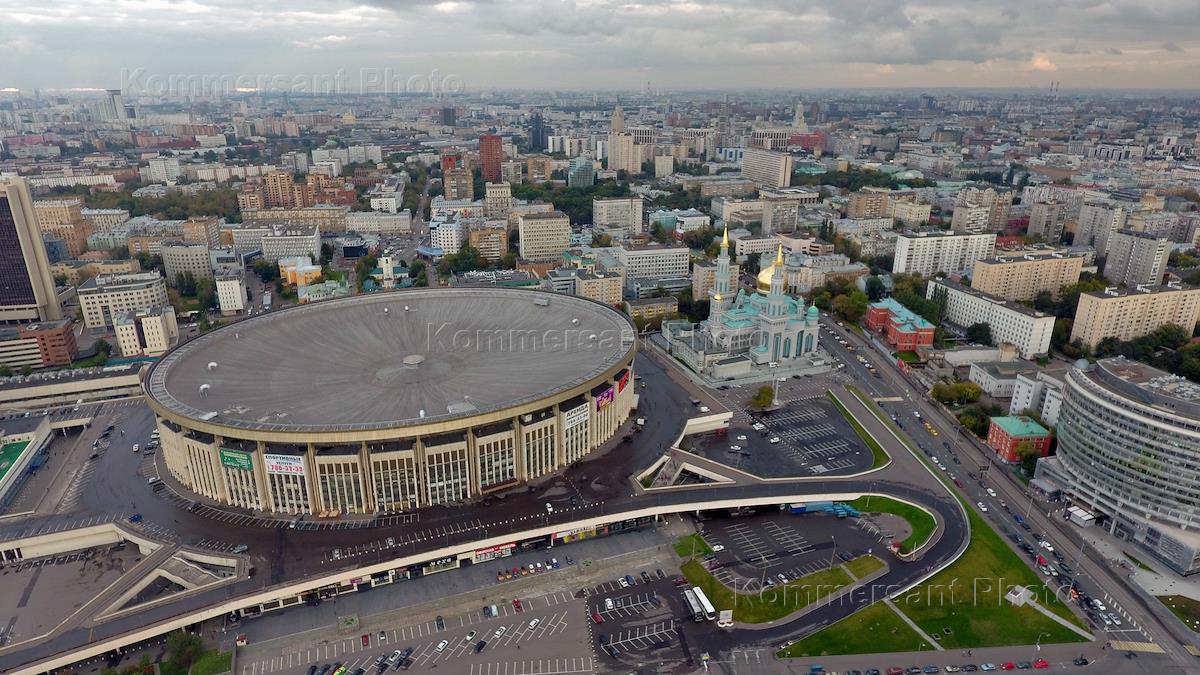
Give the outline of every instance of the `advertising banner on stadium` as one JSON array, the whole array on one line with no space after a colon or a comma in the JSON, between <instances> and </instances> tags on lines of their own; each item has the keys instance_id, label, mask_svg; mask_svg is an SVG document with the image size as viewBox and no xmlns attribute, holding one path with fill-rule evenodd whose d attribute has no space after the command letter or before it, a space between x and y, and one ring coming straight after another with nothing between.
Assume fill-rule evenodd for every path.
<instances>
[{"instance_id":1,"label":"advertising banner on stadium","mask_svg":"<svg viewBox=\"0 0 1200 675\"><path fill-rule=\"evenodd\" d=\"M563 415L564 425L564 429L570 429L586 422L589 414L588 407L586 403L570 410L564 411Z\"/></svg>"},{"instance_id":2,"label":"advertising banner on stadium","mask_svg":"<svg viewBox=\"0 0 1200 675\"><path fill-rule=\"evenodd\" d=\"M617 387L617 393L623 392L628 383L630 376L630 371L627 370L626 369L618 380Z\"/></svg>"},{"instance_id":3,"label":"advertising banner on stadium","mask_svg":"<svg viewBox=\"0 0 1200 675\"><path fill-rule=\"evenodd\" d=\"M252 461L252 457L250 453L242 451L224 448L220 448L219 453L221 464L226 467L240 470L249 471L253 470Z\"/></svg>"},{"instance_id":4,"label":"advertising banner on stadium","mask_svg":"<svg viewBox=\"0 0 1200 675\"><path fill-rule=\"evenodd\" d=\"M613 387L610 387L596 397L595 401L596 405L596 410L598 411L602 409L607 405L613 402L615 396Z\"/></svg>"},{"instance_id":5,"label":"advertising banner on stadium","mask_svg":"<svg viewBox=\"0 0 1200 675\"><path fill-rule=\"evenodd\" d=\"M297 475L303 476L305 473L304 461L302 456L272 454L264 454L266 472L270 474Z\"/></svg>"}]
</instances>

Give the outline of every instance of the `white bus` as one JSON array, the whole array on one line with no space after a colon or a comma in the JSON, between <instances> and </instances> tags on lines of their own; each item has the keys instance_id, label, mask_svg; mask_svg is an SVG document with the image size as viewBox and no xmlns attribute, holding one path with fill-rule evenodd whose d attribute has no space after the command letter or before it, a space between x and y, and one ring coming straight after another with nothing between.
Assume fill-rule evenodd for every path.
<instances>
[{"instance_id":1,"label":"white bus","mask_svg":"<svg viewBox=\"0 0 1200 675\"><path fill-rule=\"evenodd\" d=\"M688 588L683 592L685 599L694 621L702 623L705 619L703 609L696 596L695 589Z\"/></svg>"},{"instance_id":2,"label":"white bus","mask_svg":"<svg viewBox=\"0 0 1200 675\"><path fill-rule=\"evenodd\" d=\"M712 621L716 619L717 615L714 607L701 589L695 586L692 590L693 590L706 620Z\"/></svg>"}]
</instances>

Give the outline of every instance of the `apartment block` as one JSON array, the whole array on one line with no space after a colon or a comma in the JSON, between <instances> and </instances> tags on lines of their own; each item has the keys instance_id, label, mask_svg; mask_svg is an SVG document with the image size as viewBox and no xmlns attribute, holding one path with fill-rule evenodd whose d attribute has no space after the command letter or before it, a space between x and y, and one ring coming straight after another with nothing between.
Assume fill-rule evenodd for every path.
<instances>
[{"instance_id":1,"label":"apartment block","mask_svg":"<svg viewBox=\"0 0 1200 675\"><path fill-rule=\"evenodd\" d=\"M629 280L644 278L687 277L689 270L689 249L685 246L650 244L646 245L620 245L616 251L617 262L624 268L625 279Z\"/></svg>"},{"instance_id":2,"label":"apartment block","mask_svg":"<svg viewBox=\"0 0 1200 675\"><path fill-rule=\"evenodd\" d=\"M174 308L169 305L130 310L118 313L114 318L114 331L119 351L123 358L131 358L143 356L158 356L164 353L178 341L178 329Z\"/></svg>"},{"instance_id":3,"label":"apartment block","mask_svg":"<svg viewBox=\"0 0 1200 675\"><path fill-rule=\"evenodd\" d=\"M229 316L239 314L245 310L247 299L247 290L243 273L239 271L232 271L215 278L215 289L222 316Z\"/></svg>"},{"instance_id":4,"label":"apartment block","mask_svg":"<svg viewBox=\"0 0 1200 675\"><path fill-rule=\"evenodd\" d=\"M892 205L891 217L901 221L906 227L919 227L929 222L931 214L931 205L905 201L895 201Z\"/></svg>"},{"instance_id":5,"label":"apartment block","mask_svg":"<svg viewBox=\"0 0 1200 675\"><path fill-rule=\"evenodd\" d=\"M1105 277L1115 283L1131 287L1160 284L1168 261L1172 244L1170 239L1143 232L1128 230L1121 230L1109 235L1104 271Z\"/></svg>"},{"instance_id":6,"label":"apartment block","mask_svg":"<svg viewBox=\"0 0 1200 675\"><path fill-rule=\"evenodd\" d=\"M568 216L557 210L547 212L523 214L518 218L519 244L520 258L532 262L552 262L561 259L563 252L569 248L571 227Z\"/></svg>"},{"instance_id":7,"label":"apartment block","mask_svg":"<svg viewBox=\"0 0 1200 675\"><path fill-rule=\"evenodd\" d=\"M643 222L644 202L641 196L636 197L606 198L594 198L592 204L592 222L594 226L621 228L630 234L639 234L644 231Z\"/></svg>"},{"instance_id":8,"label":"apartment block","mask_svg":"<svg viewBox=\"0 0 1200 675\"><path fill-rule=\"evenodd\" d=\"M875 218L887 217L889 213L890 197L891 191L886 188L865 187L859 191L851 193L848 198L846 217L852 219Z\"/></svg>"},{"instance_id":9,"label":"apartment block","mask_svg":"<svg viewBox=\"0 0 1200 675\"><path fill-rule=\"evenodd\" d=\"M1111 287L1104 290L1081 294L1072 329L1071 341L1079 340L1086 348L1093 348L1103 339L1110 336L1120 340L1130 340L1147 334L1162 326L1170 324L1177 325L1191 333L1200 319L1200 288L1167 285L1132 289Z\"/></svg>"},{"instance_id":10,"label":"apartment block","mask_svg":"<svg viewBox=\"0 0 1200 675\"><path fill-rule=\"evenodd\" d=\"M1047 242L1056 243L1061 239L1066 221L1067 211L1067 204L1059 201L1048 201L1044 202L1036 202L1030 206L1030 216L1027 231L1029 235L1041 236Z\"/></svg>"},{"instance_id":11,"label":"apartment block","mask_svg":"<svg viewBox=\"0 0 1200 675\"><path fill-rule=\"evenodd\" d=\"M484 223L471 226L467 234L468 244L477 250L484 259L491 261L498 261L508 253L508 229L505 221L501 221Z\"/></svg>"},{"instance_id":12,"label":"apartment block","mask_svg":"<svg viewBox=\"0 0 1200 675\"><path fill-rule=\"evenodd\" d=\"M787 187L790 183L793 167L793 157L787 153L756 149L745 149L742 160L742 176L761 188L778 188Z\"/></svg>"},{"instance_id":13,"label":"apartment block","mask_svg":"<svg viewBox=\"0 0 1200 675\"><path fill-rule=\"evenodd\" d=\"M1056 297L1063 286L1078 283L1085 258L1081 255L1052 253L1044 255L1027 255L1011 258L985 258L975 262L971 279L972 287L991 295L1014 301L1032 301L1039 292L1048 291Z\"/></svg>"},{"instance_id":14,"label":"apartment block","mask_svg":"<svg viewBox=\"0 0 1200 675\"><path fill-rule=\"evenodd\" d=\"M957 283L949 280L930 280L927 287L927 298L933 299L944 294L946 321L964 329L977 323L990 324L993 341L998 345L1006 343L1014 346L1022 358L1033 359L1048 353L1055 317Z\"/></svg>"},{"instance_id":15,"label":"apartment block","mask_svg":"<svg viewBox=\"0 0 1200 675\"><path fill-rule=\"evenodd\" d=\"M101 275L88 280L78 287L77 292L86 327L91 330L104 330L112 326L116 315L125 311L156 307L169 304L166 282L162 275L155 271L131 274Z\"/></svg>"},{"instance_id":16,"label":"apartment block","mask_svg":"<svg viewBox=\"0 0 1200 675\"><path fill-rule=\"evenodd\" d=\"M161 245L161 253L166 279L169 285L175 286L179 275L189 273L196 279L211 279L213 274L209 247L205 244L180 242L171 242Z\"/></svg>"},{"instance_id":17,"label":"apartment block","mask_svg":"<svg viewBox=\"0 0 1200 675\"><path fill-rule=\"evenodd\" d=\"M991 233L965 234L942 232L902 233L897 237L893 267L893 273L914 273L929 277L939 272L950 273L963 272L970 273L976 260L994 256L996 235Z\"/></svg>"},{"instance_id":18,"label":"apartment block","mask_svg":"<svg viewBox=\"0 0 1200 675\"><path fill-rule=\"evenodd\" d=\"M505 182L488 182L485 187L484 205L485 215L489 217L505 215L514 204L510 184ZM499 171L499 164L496 169Z\"/></svg>"}]
</instances>

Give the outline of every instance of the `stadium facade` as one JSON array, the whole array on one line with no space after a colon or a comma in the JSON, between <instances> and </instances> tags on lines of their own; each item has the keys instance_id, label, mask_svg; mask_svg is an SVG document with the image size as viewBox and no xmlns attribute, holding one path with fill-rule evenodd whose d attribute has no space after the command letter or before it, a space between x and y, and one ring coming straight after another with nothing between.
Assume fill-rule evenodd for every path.
<instances>
[{"instance_id":1,"label":"stadium facade","mask_svg":"<svg viewBox=\"0 0 1200 675\"><path fill-rule=\"evenodd\" d=\"M614 436L635 405L634 330L627 317L607 306L581 298L526 290L492 289L426 289L321 302L269 314L215 330L172 350L150 369L144 382L147 400L156 413L165 464L174 479L198 495L229 506L287 514L394 513L431 505L458 503L549 475L581 459Z\"/></svg>"}]
</instances>

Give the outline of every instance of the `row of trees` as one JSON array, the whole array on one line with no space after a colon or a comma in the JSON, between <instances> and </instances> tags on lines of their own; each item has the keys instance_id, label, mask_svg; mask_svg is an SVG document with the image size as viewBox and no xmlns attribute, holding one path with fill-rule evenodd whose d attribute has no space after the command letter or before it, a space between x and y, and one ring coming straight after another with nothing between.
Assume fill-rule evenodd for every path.
<instances>
[{"instance_id":1,"label":"row of trees","mask_svg":"<svg viewBox=\"0 0 1200 675\"><path fill-rule=\"evenodd\" d=\"M982 393L981 387L973 382L967 381L958 381L956 382L939 382L932 387L931 394L938 401L947 404L957 404L972 403L978 400Z\"/></svg>"},{"instance_id":2,"label":"row of trees","mask_svg":"<svg viewBox=\"0 0 1200 675\"><path fill-rule=\"evenodd\" d=\"M797 186L816 186L829 185L853 192L858 191L865 187L884 187L892 189L897 189L904 185L911 187L936 187L936 181L914 178L902 181L896 179L890 174L884 172L853 166L845 171L828 171L822 174L794 173L790 185Z\"/></svg>"},{"instance_id":3,"label":"row of trees","mask_svg":"<svg viewBox=\"0 0 1200 675\"><path fill-rule=\"evenodd\" d=\"M592 224L592 198L624 197L630 193L628 183L608 179L587 187L574 187L556 186L551 183L524 183L512 186L512 192L515 199L538 200L552 203L556 209L566 214L574 224Z\"/></svg>"},{"instance_id":4,"label":"row of trees","mask_svg":"<svg viewBox=\"0 0 1200 675\"><path fill-rule=\"evenodd\" d=\"M90 208L115 208L128 210L133 217L148 215L161 219L182 220L194 216L212 216L223 217L229 222L241 222L240 212L238 208L236 192L228 187L198 192L194 194L172 193L163 198L133 197L131 188L118 192L99 192L85 196L85 203Z\"/></svg>"}]
</instances>

